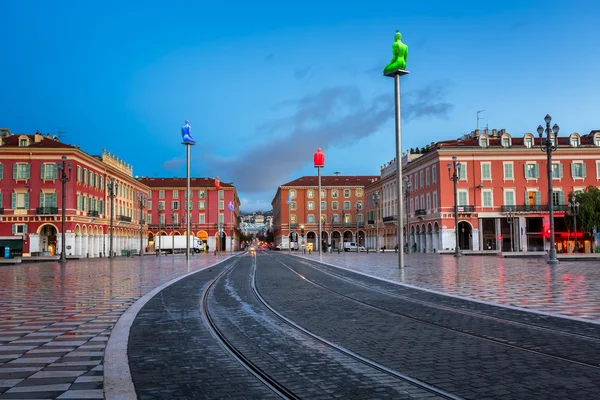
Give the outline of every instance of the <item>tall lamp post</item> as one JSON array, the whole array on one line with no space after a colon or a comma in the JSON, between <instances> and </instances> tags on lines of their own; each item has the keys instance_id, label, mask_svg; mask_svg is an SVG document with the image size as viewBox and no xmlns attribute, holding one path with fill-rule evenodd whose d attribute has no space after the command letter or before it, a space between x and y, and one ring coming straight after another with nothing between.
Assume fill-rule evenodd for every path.
<instances>
[{"instance_id":1,"label":"tall lamp post","mask_svg":"<svg viewBox=\"0 0 600 400\"><path fill-rule=\"evenodd\" d=\"M375 206L375 212L376 232L376 242L375 240L376 248L376 252L380 251L378 244L379 234L378 228L379 214L379 209L380 195L378 191L377 191L372 194L372 199Z\"/></svg>"},{"instance_id":2,"label":"tall lamp post","mask_svg":"<svg viewBox=\"0 0 600 400\"><path fill-rule=\"evenodd\" d=\"M67 168L66 161L66 156L62 155L61 162L57 163L57 167L60 171L60 180L62 184L62 201L61 232L61 253L60 262L66 262L66 237L65 233L66 205L66 183L70 180L71 176L72 167L72 163L69 163ZM68 167L68 176L66 170Z\"/></svg>"},{"instance_id":3,"label":"tall lamp post","mask_svg":"<svg viewBox=\"0 0 600 400\"><path fill-rule=\"evenodd\" d=\"M457 161L456 156L452 156L452 163L447 164L449 179L453 181L454 193L454 216L455 228L454 226L455 234L455 249L454 256L458 257L462 255L460 252L459 245L458 219L457 188L457 183L460 178L461 163Z\"/></svg>"},{"instance_id":4,"label":"tall lamp post","mask_svg":"<svg viewBox=\"0 0 600 400\"><path fill-rule=\"evenodd\" d=\"M404 182L405 201L406 221L406 227L405 250L408 254L409 244L409 223L408 202L408 197L409 197L411 193L412 185L410 181L406 178L405 177Z\"/></svg>"},{"instance_id":5,"label":"tall lamp post","mask_svg":"<svg viewBox=\"0 0 600 400\"><path fill-rule=\"evenodd\" d=\"M140 256L143 256L144 251L143 246L143 227L144 223L143 214L143 208L145 207L146 203L146 196L140 192L138 195L138 202L140 210Z\"/></svg>"},{"instance_id":6,"label":"tall lamp post","mask_svg":"<svg viewBox=\"0 0 600 400\"><path fill-rule=\"evenodd\" d=\"M291 212L292 196L290 191L288 198L288 200L286 203L288 206L288 235L289 251L291 254L292 247L291 249L292 243L291 224Z\"/></svg>"},{"instance_id":7,"label":"tall lamp post","mask_svg":"<svg viewBox=\"0 0 600 400\"><path fill-rule=\"evenodd\" d=\"M175 212L172 208L171 213L172 231L172 243L171 254L173 255L175 254L174 250L174 238L175 220Z\"/></svg>"},{"instance_id":8,"label":"tall lamp post","mask_svg":"<svg viewBox=\"0 0 600 400\"><path fill-rule=\"evenodd\" d=\"M324 167L325 157L324 153L322 151L319 147L313 157L314 166L318 171L318 233L318 243L319 255L322 255L322 219L321 215L322 211L321 204L321 168Z\"/></svg>"},{"instance_id":9,"label":"tall lamp post","mask_svg":"<svg viewBox=\"0 0 600 400\"><path fill-rule=\"evenodd\" d=\"M580 204L579 202L575 201L575 198L571 198L573 199L568 204L572 212L573 221L574 229L574 248L573 252L578 253L577 232L577 215L579 210Z\"/></svg>"},{"instance_id":10,"label":"tall lamp post","mask_svg":"<svg viewBox=\"0 0 600 400\"><path fill-rule=\"evenodd\" d=\"M514 212L512 208L509 208L506 212L507 217L507 221L509 225L510 229L510 242L511 252L515 251L514 250L514 226L513 228L514 220Z\"/></svg>"},{"instance_id":11,"label":"tall lamp post","mask_svg":"<svg viewBox=\"0 0 600 400\"><path fill-rule=\"evenodd\" d=\"M546 125L545 130L540 124L537 129L540 140L540 149L544 152L546 152L547 158L548 197L549 220L550 228L550 246L548 264L556 264L559 262L556 256L554 221L553 196L552 181L552 152L557 149L557 141L552 139L552 134L556 137L560 129L558 125L555 123L551 130L550 125L552 119L550 115L546 115L544 121ZM542 138L545 131L546 137Z\"/></svg>"},{"instance_id":12,"label":"tall lamp post","mask_svg":"<svg viewBox=\"0 0 600 400\"><path fill-rule=\"evenodd\" d=\"M233 231L234 227L233 216L234 205L233 202L230 201L228 205L228 208L230 212L230 221L231 225L230 236L230 253L234 252L233 251Z\"/></svg>"},{"instance_id":13,"label":"tall lamp post","mask_svg":"<svg viewBox=\"0 0 600 400\"><path fill-rule=\"evenodd\" d=\"M304 242L304 225L301 225L301 243L300 243L302 248L303 254L304 252L305 247Z\"/></svg>"},{"instance_id":14,"label":"tall lamp post","mask_svg":"<svg viewBox=\"0 0 600 400\"><path fill-rule=\"evenodd\" d=\"M356 234L357 254L359 251L359 244L360 246L359 239L359 213L362 209L362 204L357 200L355 204L356 216Z\"/></svg>"},{"instance_id":15,"label":"tall lamp post","mask_svg":"<svg viewBox=\"0 0 600 400\"><path fill-rule=\"evenodd\" d=\"M107 185L108 190L109 192L111 213L110 214L110 221L109 244L109 258L114 258L113 247L113 231L114 209L114 198L116 197L118 190L118 183L115 182L114 178L111 178Z\"/></svg>"},{"instance_id":16,"label":"tall lamp post","mask_svg":"<svg viewBox=\"0 0 600 400\"><path fill-rule=\"evenodd\" d=\"M161 250L161 241L162 217L164 214L164 207L159 201L158 209L159 227L159 231L157 236L158 240L158 251L157 255L160 256Z\"/></svg>"}]
</instances>

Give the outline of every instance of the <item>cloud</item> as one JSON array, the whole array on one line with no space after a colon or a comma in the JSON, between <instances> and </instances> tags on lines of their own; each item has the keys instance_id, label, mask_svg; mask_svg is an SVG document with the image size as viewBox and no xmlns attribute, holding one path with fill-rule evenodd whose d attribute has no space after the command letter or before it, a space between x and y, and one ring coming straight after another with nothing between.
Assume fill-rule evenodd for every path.
<instances>
[{"instance_id":1,"label":"cloud","mask_svg":"<svg viewBox=\"0 0 600 400\"><path fill-rule=\"evenodd\" d=\"M275 58L275 57L274 53L270 53L268 54L264 57L264 60L267 62L273 62Z\"/></svg>"},{"instance_id":2,"label":"cloud","mask_svg":"<svg viewBox=\"0 0 600 400\"><path fill-rule=\"evenodd\" d=\"M303 68L297 68L294 72L294 77L299 80L305 78L311 69L311 67L307 67Z\"/></svg>"},{"instance_id":3,"label":"cloud","mask_svg":"<svg viewBox=\"0 0 600 400\"><path fill-rule=\"evenodd\" d=\"M176 157L171 159L164 162L161 166L161 168L170 172L178 173L181 172L182 168L184 168L186 164L186 159L182 157Z\"/></svg>"},{"instance_id":4,"label":"cloud","mask_svg":"<svg viewBox=\"0 0 600 400\"><path fill-rule=\"evenodd\" d=\"M233 157L222 157L206 153L201 154L203 164L209 168L214 174L228 177L242 193L272 192L274 183L286 182L292 172L307 166L317 146L326 150L330 145L340 148L349 147L378 131L382 125L394 117L394 108L393 95L387 92L365 98L356 86L339 86L324 89L317 93L306 96L293 102L285 101L274 107L284 114L288 110L286 116L268 121L257 127L257 136L267 137L272 139L260 145L237 154ZM406 94L403 99L403 117L405 121L426 117L446 117L452 108L451 104L443 101L446 92L444 83L436 83Z\"/></svg>"}]
</instances>

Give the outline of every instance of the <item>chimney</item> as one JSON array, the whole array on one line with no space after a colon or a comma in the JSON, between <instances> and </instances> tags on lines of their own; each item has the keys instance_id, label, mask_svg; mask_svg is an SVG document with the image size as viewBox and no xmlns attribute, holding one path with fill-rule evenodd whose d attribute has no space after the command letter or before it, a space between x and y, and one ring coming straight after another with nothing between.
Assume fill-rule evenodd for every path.
<instances>
[{"instance_id":1,"label":"chimney","mask_svg":"<svg viewBox=\"0 0 600 400\"><path fill-rule=\"evenodd\" d=\"M492 136L497 137L495 136L499 136L496 129L492 129Z\"/></svg>"},{"instance_id":2,"label":"chimney","mask_svg":"<svg viewBox=\"0 0 600 400\"><path fill-rule=\"evenodd\" d=\"M34 143L37 143L43 140L44 137L43 134L38 131L36 131L36 133L34 135Z\"/></svg>"},{"instance_id":3,"label":"chimney","mask_svg":"<svg viewBox=\"0 0 600 400\"><path fill-rule=\"evenodd\" d=\"M479 129L476 129L472 132L474 137L478 137L479 135Z\"/></svg>"}]
</instances>

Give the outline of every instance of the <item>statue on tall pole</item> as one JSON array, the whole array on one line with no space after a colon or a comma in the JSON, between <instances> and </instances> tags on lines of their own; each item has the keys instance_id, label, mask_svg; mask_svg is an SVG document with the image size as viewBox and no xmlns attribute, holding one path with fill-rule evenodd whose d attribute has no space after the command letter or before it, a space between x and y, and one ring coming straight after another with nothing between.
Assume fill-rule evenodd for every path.
<instances>
[{"instance_id":1,"label":"statue on tall pole","mask_svg":"<svg viewBox=\"0 0 600 400\"><path fill-rule=\"evenodd\" d=\"M191 133L192 129L190 125L189 124L189 120L185 120L185 125L181 128L182 140L182 144L195 144L196 142L193 138Z\"/></svg>"}]
</instances>

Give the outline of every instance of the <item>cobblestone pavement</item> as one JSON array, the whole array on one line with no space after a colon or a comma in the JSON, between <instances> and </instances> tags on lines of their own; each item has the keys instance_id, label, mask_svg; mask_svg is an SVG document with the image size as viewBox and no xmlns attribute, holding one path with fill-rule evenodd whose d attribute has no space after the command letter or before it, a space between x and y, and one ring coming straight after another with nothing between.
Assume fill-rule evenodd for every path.
<instances>
[{"instance_id":1,"label":"cobblestone pavement","mask_svg":"<svg viewBox=\"0 0 600 400\"><path fill-rule=\"evenodd\" d=\"M64 267L58 262L32 263L0 267L0 399L34 398L39 399L57 398L62 399L103 399L104 351L113 327L121 315L138 299L158 286L186 273L202 269L227 257L202 254L193 257L187 265L184 256L102 259L68 261Z\"/></svg>"},{"instance_id":2,"label":"cobblestone pavement","mask_svg":"<svg viewBox=\"0 0 600 400\"><path fill-rule=\"evenodd\" d=\"M381 278L447 294L462 297L566 317L581 319L589 322L600 323L600 261L561 261L556 267L550 267L543 258L503 258L495 256L465 256L456 258L451 255L429 254L410 254L405 256L405 267L403 271L398 268L398 254L391 252L384 253L326 253L321 256L321 261L327 263ZM320 256L314 251L312 254L300 254L294 255L318 261Z\"/></svg>"}]
</instances>

